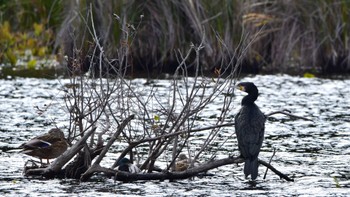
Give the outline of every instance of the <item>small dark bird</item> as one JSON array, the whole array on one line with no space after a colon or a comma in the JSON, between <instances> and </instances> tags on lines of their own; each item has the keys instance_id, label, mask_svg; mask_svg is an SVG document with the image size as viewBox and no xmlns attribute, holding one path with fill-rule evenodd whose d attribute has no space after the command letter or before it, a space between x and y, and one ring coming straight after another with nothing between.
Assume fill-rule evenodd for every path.
<instances>
[{"instance_id":1,"label":"small dark bird","mask_svg":"<svg viewBox=\"0 0 350 197\"><path fill-rule=\"evenodd\" d=\"M241 103L242 107L238 113L235 117L235 130L237 138L239 150L241 154L245 161L244 170L245 176L251 175L251 179L254 180L257 178L258 172L258 156L263 142L266 117L260 110L254 102L258 99L258 90L254 83L248 82L243 82L236 85L239 90L249 93L243 98Z\"/></svg>"},{"instance_id":2,"label":"small dark bird","mask_svg":"<svg viewBox=\"0 0 350 197\"><path fill-rule=\"evenodd\" d=\"M139 173L141 170L135 165L127 158L123 158L117 162L117 170L122 171L133 173Z\"/></svg>"},{"instance_id":3,"label":"small dark bird","mask_svg":"<svg viewBox=\"0 0 350 197\"><path fill-rule=\"evenodd\" d=\"M49 163L49 159L51 159L55 158L59 156L67 150L68 146L68 145L65 138L64 139L64 134L61 130L57 128L52 128L48 133L41 136L36 137L18 147L21 148L21 152L23 153L40 159L41 165L42 163L42 159L47 159L47 164Z\"/></svg>"}]
</instances>

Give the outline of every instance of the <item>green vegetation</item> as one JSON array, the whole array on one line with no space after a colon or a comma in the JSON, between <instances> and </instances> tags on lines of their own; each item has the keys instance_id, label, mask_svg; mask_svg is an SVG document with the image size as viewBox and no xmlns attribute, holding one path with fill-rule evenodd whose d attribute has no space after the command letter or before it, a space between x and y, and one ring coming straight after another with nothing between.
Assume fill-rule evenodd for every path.
<instances>
[{"instance_id":1,"label":"green vegetation","mask_svg":"<svg viewBox=\"0 0 350 197\"><path fill-rule=\"evenodd\" d=\"M138 0L102 1L84 0L80 1L58 0L49 1L43 0L32 0L12 1L0 0L0 62L13 68L40 69L37 63L44 59L59 59L63 54L69 56L68 65L73 66L73 60L79 60L81 70L86 71L92 61L91 57L100 55L95 44L102 45L108 60L117 59L119 63L108 62L108 66L125 67L130 74L144 74L151 76L166 72L173 73L182 57L193 45L198 46L203 42L204 47L200 55L200 64L203 71L210 74L228 65L239 66L243 72L254 73L283 73L298 74L309 73L316 74L349 73L350 69L349 50L349 41L350 27L348 22L350 14L350 0L308 1L301 0L289 1L263 0L232 1L222 0L215 1L207 0L188 0L144 1ZM187 60L187 69L191 71L195 55ZM100 38L97 44L92 38L94 34ZM126 58L129 65L123 65L122 58ZM25 61L25 65L17 63Z\"/></svg>"},{"instance_id":2,"label":"green vegetation","mask_svg":"<svg viewBox=\"0 0 350 197\"><path fill-rule=\"evenodd\" d=\"M57 31L59 24L61 12L58 8L58 1L32 0L12 1L0 0L0 66L0 75L40 76L44 75L45 76L53 71L56 64L56 55L53 54L56 30Z\"/></svg>"}]
</instances>

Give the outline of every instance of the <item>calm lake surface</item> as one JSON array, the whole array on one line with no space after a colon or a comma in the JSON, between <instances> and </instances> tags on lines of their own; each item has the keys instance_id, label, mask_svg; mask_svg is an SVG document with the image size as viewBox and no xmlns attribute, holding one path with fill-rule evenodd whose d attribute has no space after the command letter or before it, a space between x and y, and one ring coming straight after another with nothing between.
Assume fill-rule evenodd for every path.
<instances>
[{"instance_id":1,"label":"calm lake surface","mask_svg":"<svg viewBox=\"0 0 350 197\"><path fill-rule=\"evenodd\" d=\"M24 78L0 79L0 119L0 196L108 196L113 195L122 196L137 196L141 195L150 196L350 196L350 79L336 80L332 79L306 78L293 77L285 75L248 76L238 81L252 81L258 86L260 94L256 103L265 114L286 108L296 115L311 118L313 122L288 117L280 114L271 116L266 124L265 139L259 158L268 161L275 147L276 153L271 164L280 171L295 179L295 182L285 182L269 170L266 180L262 178L266 168L260 166L258 179L256 187L252 187L244 178L242 165L227 165L210 171L214 176L190 180L168 181L155 181L128 183L123 183L97 176L93 177L91 181L81 183L75 180L43 180L26 178L22 175L24 163L31 157L18 153L6 152L7 148L16 147L35 136L45 133L55 125L64 129L68 124L64 103L62 99L62 85L70 81L64 79L56 80ZM217 158L223 158L231 154L237 154L237 143L231 127L221 129L220 141L232 136L217 154ZM216 99L202 114L203 124L207 126L214 114L220 114L220 99ZM171 82L166 80L156 80L153 85L157 87L157 94L169 93L167 89ZM227 121L233 121L233 116L238 110L244 93L236 93L231 117ZM118 152L109 155L101 164L108 167L112 164ZM139 87L147 81L143 79L134 79L131 84ZM42 115L38 112L37 106L41 109L50 106Z\"/></svg>"}]
</instances>

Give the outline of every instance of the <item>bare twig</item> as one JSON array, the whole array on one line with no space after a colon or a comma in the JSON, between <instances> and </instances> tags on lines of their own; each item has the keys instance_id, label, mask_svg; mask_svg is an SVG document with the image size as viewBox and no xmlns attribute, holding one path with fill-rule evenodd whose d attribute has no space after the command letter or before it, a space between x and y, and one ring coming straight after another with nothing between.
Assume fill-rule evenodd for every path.
<instances>
[{"instance_id":1,"label":"bare twig","mask_svg":"<svg viewBox=\"0 0 350 197\"><path fill-rule=\"evenodd\" d=\"M287 181L292 181L293 183L294 179L290 178L286 175L282 173L276 169L268 163L264 161L259 159L259 163L263 165L268 168L276 174Z\"/></svg>"},{"instance_id":2,"label":"bare twig","mask_svg":"<svg viewBox=\"0 0 350 197\"><path fill-rule=\"evenodd\" d=\"M273 151L273 153L269 161L269 164L271 164L272 159L275 155L276 151L276 148L274 148ZM268 168L267 168L264 175L263 179L265 179L268 171Z\"/></svg>"},{"instance_id":3,"label":"bare twig","mask_svg":"<svg viewBox=\"0 0 350 197\"><path fill-rule=\"evenodd\" d=\"M111 138L108 142L106 146L105 146L100 154L94 163L81 177L81 181L84 181L88 179L99 167L99 165L105 155L111 146L120 134L121 132L126 126L134 117L134 115L131 115L121 123L121 124L118 128L118 129Z\"/></svg>"},{"instance_id":4,"label":"bare twig","mask_svg":"<svg viewBox=\"0 0 350 197\"><path fill-rule=\"evenodd\" d=\"M301 119L309 121L313 121L313 120L303 117L291 114L289 110L280 110L282 111L277 111L269 113L265 115L266 117L276 114L280 114L278 113L283 114L294 118Z\"/></svg>"}]
</instances>

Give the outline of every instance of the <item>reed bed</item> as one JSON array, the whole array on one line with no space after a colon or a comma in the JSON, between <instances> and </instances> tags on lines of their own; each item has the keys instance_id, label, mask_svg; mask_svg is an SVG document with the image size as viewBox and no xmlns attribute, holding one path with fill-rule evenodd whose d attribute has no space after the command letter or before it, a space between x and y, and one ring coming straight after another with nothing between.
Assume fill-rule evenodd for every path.
<instances>
[{"instance_id":1,"label":"reed bed","mask_svg":"<svg viewBox=\"0 0 350 197\"><path fill-rule=\"evenodd\" d=\"M215 1L207 0L175 0L157 1L125 0L115 1L111 0L101 1L84 0L80 1L60 0L51 1L37 0L25 0L23 1L0 1L0 24L10 23L11 32L24 31L30 29L33 23L44 24L44 27L53 31L55 36L45 43L50 46L48 53L63 54L69 57L68 63L78 59L82 64L82 70L89 69L94 60L92 56L98 56L99 52L95 50L97 44L92 42L91 32L95 32L100 39L98 45L103 46L104 53L107 57L109 66L126 69L127 73L131 75L143 74L149 77L154 77L164 73L174 73L182 57L193 45L197 46L202 42L204 47L201 51L200 57L200 63L203 73L212 74L221 69L232 69L238 66L242 72L251 73L278 73L301 74L308 72L317 74L350 73L349 54L349 19L350 1L345 0L323 1L299 0L219 0ZM6 54L10 48L0 30L0 61L7 62ZM186 61L188 72L192 71L196 53ZM112 62L128 62L127 65L119 65ZM129 61L119 61L122 57Z\"/></svg>"}]
</instances>

